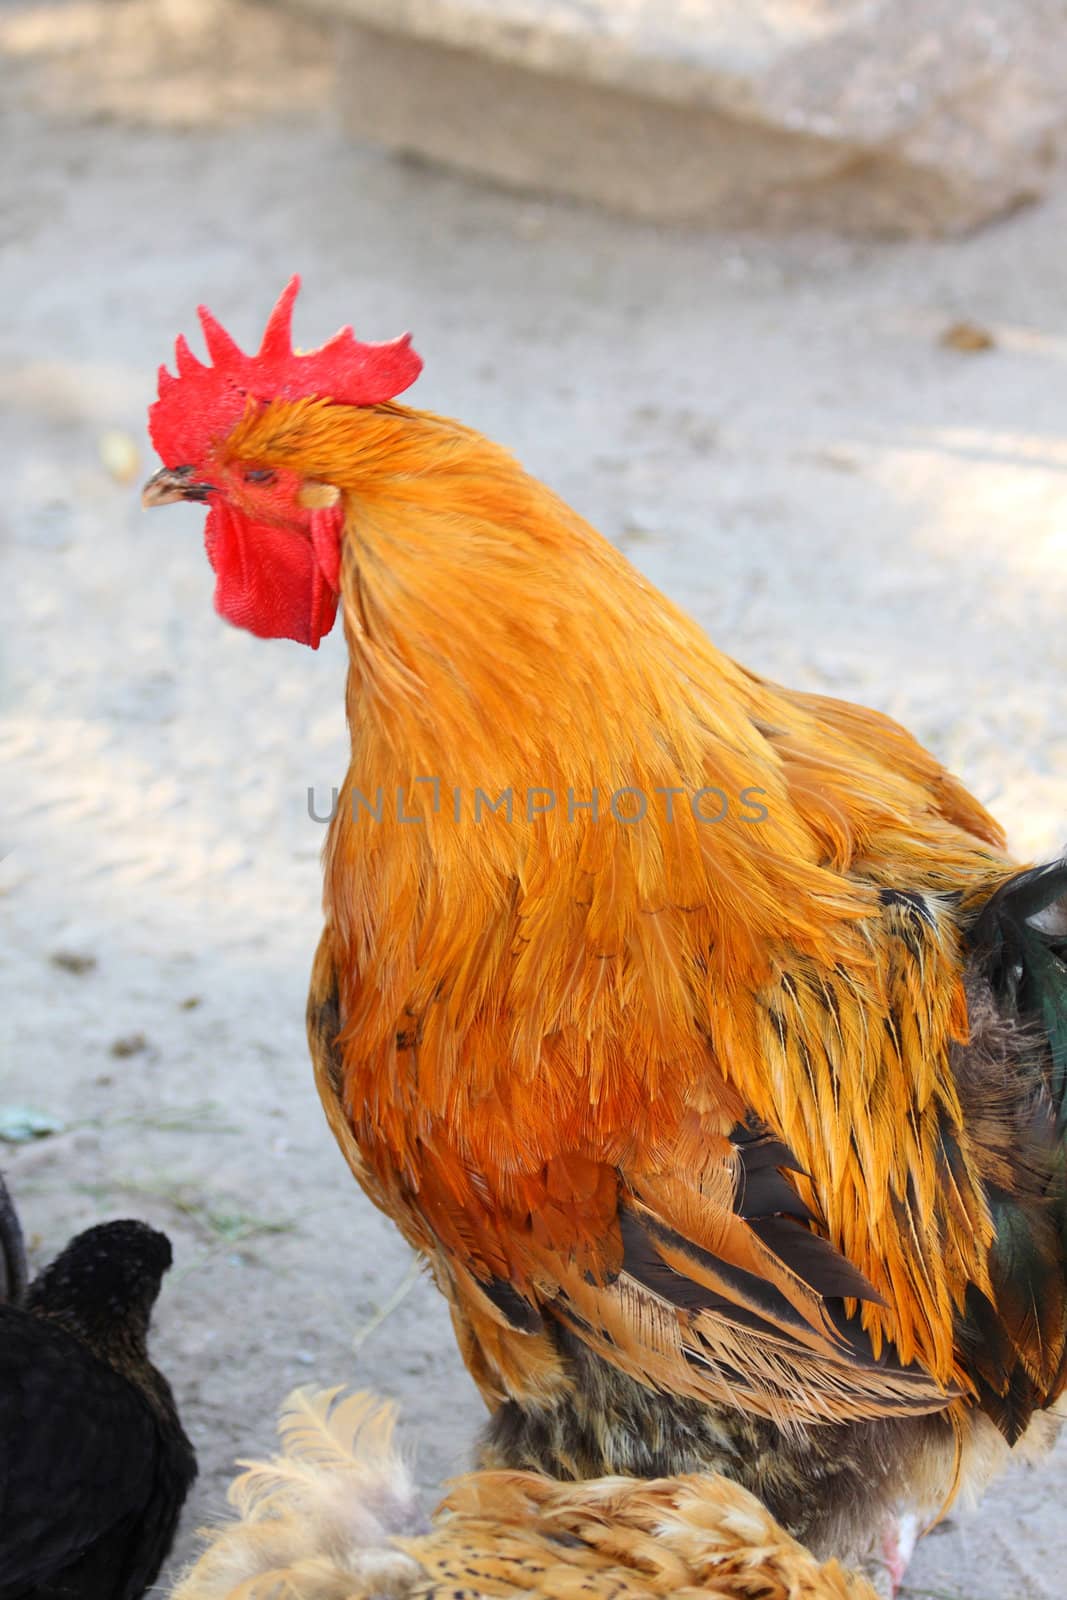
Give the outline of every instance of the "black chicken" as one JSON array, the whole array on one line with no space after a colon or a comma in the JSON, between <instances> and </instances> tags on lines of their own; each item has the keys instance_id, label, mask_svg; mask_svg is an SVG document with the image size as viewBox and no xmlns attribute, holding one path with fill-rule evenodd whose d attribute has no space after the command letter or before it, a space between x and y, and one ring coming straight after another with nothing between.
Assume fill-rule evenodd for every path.
<instances>
[{"instance_id":1,"label":"black chicken","mask_svg":"<svg viewBox=\"0 0 1067 1600\"><path fill-rule=\"evenodd\" d=\"M179 1420L169 1383L147 1358L150 1315L173 1255L167 1236L136 1220L98 1225L78 1235L30 1285L21 1304L0 1304L0 1600L136 1600L155 1579L171 1546L182 1504L196 1475L196 1458ZM6 1260L18 1253L11 1206L0 1226Z\"/></svg>"}]
</instances>

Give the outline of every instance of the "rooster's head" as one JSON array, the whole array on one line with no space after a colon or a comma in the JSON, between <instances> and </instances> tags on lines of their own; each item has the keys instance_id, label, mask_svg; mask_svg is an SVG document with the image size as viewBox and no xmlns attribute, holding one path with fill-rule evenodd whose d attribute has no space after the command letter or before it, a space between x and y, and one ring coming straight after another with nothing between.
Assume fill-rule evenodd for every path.
<instances>
[{"instance_id":1,"label":"rooster's head","mask_svg":"<svg viewBox=\"0 0 1067 1600\"><path fill-rule=\"evenodd\" d=\"M338 434L362 409L382 405L410 386L422 367L407 335L384 344L362 344L346 326L318 350L299 354L291 344L291 318L300 278L293 276L272 311L258 353L247 356L205 307L198 308L210 364L198 360L182 335L176 342L177 376L160 367L158 398L149 410L149 433L165 466L146 483L141 502L148 508L184 499L207 505L206 549L216 576L215 605L221 616L259 636L291 638L315 648L333 624L337 607L344 508L342 492L331 476Z\"/></svg>"}]
</instances>

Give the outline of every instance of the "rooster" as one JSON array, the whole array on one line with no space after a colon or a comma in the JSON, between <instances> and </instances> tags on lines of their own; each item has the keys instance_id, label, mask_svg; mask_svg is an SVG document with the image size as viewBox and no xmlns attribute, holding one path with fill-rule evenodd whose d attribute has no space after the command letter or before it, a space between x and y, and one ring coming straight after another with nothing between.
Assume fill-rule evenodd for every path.
<instances>
[{"instance_id":1,"label":"rooster","mask_svg":"<svg viewBox=\"0 0 1067 1600\"><path fill-rule=\"evenodd\" d=\"M776 686L730 660L607 542L502 449L462 424L397 403L421 368L408 339L364 345L347 329L306 355L291 345L294 278L272 312L258 353L247 356L204 308L205 364L179 338L176 376L163 367L149 425L164 466L145 487L143 503L204 502L217 611L251 633L317 645L341 611L349 657L347 704L353 754L325 846L325 927L314 962L308 1016L317 1090L354 1175L427 1260L450 1305L461 1352L491 1410L483 1463L573 1478L719 1471L743 1483L813 1550L857 1558L892 1534L898 1513L935 1513L961 1484L978 1485L1025 1435L1033 1443L1067 1378L1067 862L1024 870L1012 862L996 820L903 729L873 710Z\"/></svg>"},{"instance_id":2,"label":"rooster","mask_svg":"<svg viewBox=\"0 0 1067 1600\"><path fill-rule=\"evenodd\" d=\"M239 1517L205 1534L209 1546L178 1583L171 1600L412 1600L518 1600L526 1594L548 1600L758 1600L876 1600L873 1589L833 1561L822 1567L777 1525L755 1498L725 1478L705 1475L649 1481L615 1478L563 1484L531 1472L480 1472L454 1480L429 1525L421 1514L409 1469L393 1442L394 1409L364 1392L346 1395L337 1390L296 1390L285 1402L279 1422L283 1451L269 1462L247 1462L227 1494Z\"/></svg>"}]
</instances>

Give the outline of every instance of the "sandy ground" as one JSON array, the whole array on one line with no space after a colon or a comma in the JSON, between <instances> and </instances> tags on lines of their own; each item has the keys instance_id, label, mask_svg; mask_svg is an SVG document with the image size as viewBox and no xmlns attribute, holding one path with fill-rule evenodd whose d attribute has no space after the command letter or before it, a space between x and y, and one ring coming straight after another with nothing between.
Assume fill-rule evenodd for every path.
<instances>
[{"instance_id":1,"label":"sandy ground","mask_svg":"<svg viewBox=\"0 0 1067 1600\"><path fill-rule=\"evenodd\" d=\"M307 786L324 795L345 769L340 633L317 654L232 631L215 617L195 509L143 520L135 487L153 465L142 425L156 367L202 297L248 343L291 270L306 277L296 335L313 344L351 317L367 338L413 328L427 364L415 401L459 415L509 444L744 661L776 677L882 706L911 725L1007 822L1021 852L1051 852L1067 834L1067 517L1067 309L1062 276L1067 197L953 245L859 246L826 239L673 235L488 190L347 143L332 125L329 42L226 8L192 17L171 6L0 7L2 137L10 158L2 196L2 607L4 828L1 1099L53 1115L64 1128L49 1139L1 1150L39 1261L90 1220L135 1212L167 1228L178 1256L159 1308L156 1342L200 1454L201 1477L179 1546L219 1503L235 1454L269 1446L276 1403L298 1381L366 1383L399 1397L427 1487L464 1463L481 1414L434 1289L420 1278L380 1324L374 1322L410 1269L407 1249L353 1185L326 1129L310 1080L301 1014L318 919L320 826L307 816ZM924 1543L911 1573L912 1592L994 1600L1062 1594L1067 1448L1037 1472L1019 1472ZM996 347L978 355L942 348L938 334L960 316L991 329ZM100 438L116 428L141 452L125 483L102 464Z\"/></svg>"}]
</instances>

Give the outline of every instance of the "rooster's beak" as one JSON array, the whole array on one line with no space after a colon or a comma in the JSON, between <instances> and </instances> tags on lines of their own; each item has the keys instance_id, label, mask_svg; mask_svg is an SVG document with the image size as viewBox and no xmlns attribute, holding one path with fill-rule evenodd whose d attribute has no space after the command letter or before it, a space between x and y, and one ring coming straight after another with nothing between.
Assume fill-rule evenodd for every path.
<instances>
[{"instance_id":1,"label":"rooster's beak","mask_svg":"<svg viewBox=\"0 0 1067 1600\"><path fill-rule=\"evenodd\" d=\"M148 509L182 500L195 501L204 501L217 487L210 483L194 481L192 466L180 466L172 469L163 468L147 481L142 491L142 508Z\"/></svg>"}]
</instances>

